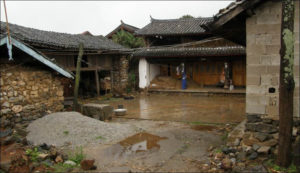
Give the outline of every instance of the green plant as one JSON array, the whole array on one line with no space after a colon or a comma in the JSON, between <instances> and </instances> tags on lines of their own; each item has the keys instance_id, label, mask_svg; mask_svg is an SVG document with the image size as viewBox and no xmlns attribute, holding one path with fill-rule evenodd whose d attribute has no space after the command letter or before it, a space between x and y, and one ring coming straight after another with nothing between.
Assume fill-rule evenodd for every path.
<instances>
[{"instance_id":1,"label":"green plant","mask_svg":"<svg viewBox=\"0 0 300 173\"><path fill-rule=\"evenodd\" d=\"M280 172L295 173L297 172L297 170L296 166L292 163L288 168L284 168L279 166L276 164L275 164L273 159L268 159L270 160L266 161L266 165L269 169L274 170Z\"/></svg>"},{"instance_id":2,"label":"green plant","mask_svg":"<svg viewBox=\"0 0 300 173\"><path fill-rule=\"evenodd\" d=\"M103 139L104 141L105 138L101 136L97 136L96 139L98 140L99 139Z\"/></svg>"},{"instance_id":3,"label":"green plant","mask_svg":"<svg viewBox=\"0 0 300 173\"><path fill-rule=\"evenodd\" d=\"M25 155L28 155L33 162L37 162L38 160L38 156L42 153L39 152L37 147L32 148L34 149L27 149L25 153L27 154Z\"/></svg>"},{"instance_id":4,"label":"green plant","mask_svg":"<svg viewBox=\"0 0 300 173\"><path fill-rule=\"evenodd\" d=\"M216 148L215 151L215 153L222 153L222 150L220 148Z\"/></svg>"},{"instance_id":5,"label":"green plant","mask_svg":"<svg viewBox=\"0 0 300 173\"><path fill-rule=\"evenodd\" d=\"M67 164L59 163L52 166L52 167L55 171L56 172L69 172L69 170L75 168L79 166L77 165L73 165Z\"/></svg>"},{"instance_id":6,"label":"green plant","mask_svg":"<svg viewBox=\"0 0 300 173\"><path fill-rule=\"evenodd\" d=\"M134 48L143 47L145 44L142 38L136 37L132 34L126 31L122 30L116 33L117 34L112 35L112 40L117 43L129 48Z\"/></svg>"},{"instance_id":7,"label":"green plant","mask_svg":"<svg viewBox=\"0 0 300 173\"><path fill-rule=\"evenodd\" d=\"M74 161L78 166L82 160L86 157L83 152L82 147L78 147L80 148L76 148L75 152L73 154L69 154L69 160Z\"/></svg>"},{"instance_id":8,"label":"green plant","mask_svg":"<svg viewBox=\"0 0 300 173\"><path fill-rule=\"evenodd\" d=\"M184 15L181 17L179 18L181 19L194 18L192 15L187 14L185 15Z\"/></svg>"},{"instance_id":9,"label":"green plant","mask_svg":"<svg viewBox=\"0 0 300 173\"><path fill-rule=\"evenodd\" d=\"M228 132L226 131L221 138L223 140L221 141L226 141L228 137Z\"/></svg>"},{"instance_id":10,"label":"green plant","mask_svg":"<svg viewBox=\"0 0 300 173\"><path fill-rule=\"evenodd\" d=\"M64 134L67 135L69 134L69 131L63 131Z\"/></svg>"}]
</instances>

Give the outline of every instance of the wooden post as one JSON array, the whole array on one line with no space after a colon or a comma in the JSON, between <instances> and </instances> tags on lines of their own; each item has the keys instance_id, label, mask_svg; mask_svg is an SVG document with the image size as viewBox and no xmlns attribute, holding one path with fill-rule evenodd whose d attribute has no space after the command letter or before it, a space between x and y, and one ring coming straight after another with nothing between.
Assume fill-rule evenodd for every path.
<instances>
[{"instance_id":1,"label":"wooden post","mask_svg":"<svg viewBox=\"0 0 300 173\"><path fill-rule=\"evenodd\" d=\"M95 78L96 82L97 94L98 98L100 95L100 87L99 80L98 71L96 68L95 73Z\"/></svg>"},{"instance_id":2,"label":"wooden post","mask_svg":"<svg viewBox=\"0 0 300 173\"><path fill-rule=\"evenodd\" d=\"M74 111L78 110L78 92L80 81L80 75L81 61L83 53L83 43L80 43L79 46L79 52L77 60L76 71L75 83L74 92L73 111L74 109Z\"/></svg>"},{"instance_id":3,"label":"wooden post","mask_svg":"<svg viewBox=\"0 0 300 173\"><path fill-rule=\"evenodd\" d=\"M294 64L294 16L295 0L282 0L282 11L281 32L280 67L280 75L279 98L279 143L277 161L277 165L284 167L288 167L291 163L292 158L291 153L293 118L293 97L295 84L294 79L293 68Z\"/></svg>"}]
</instances>

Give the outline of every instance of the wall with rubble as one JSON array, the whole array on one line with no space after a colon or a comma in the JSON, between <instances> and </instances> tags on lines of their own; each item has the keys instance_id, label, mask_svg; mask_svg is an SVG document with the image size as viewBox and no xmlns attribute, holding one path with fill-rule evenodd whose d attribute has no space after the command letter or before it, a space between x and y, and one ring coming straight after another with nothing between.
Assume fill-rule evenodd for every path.
<instances>
[{"instance_id":1,"label":"wall with rubble","mask_svg":"<svg viewBox=\"0 0 300 173\"><path fill-rule=\"evenodd\" d=\"M248 18L246 22L247 42L247 69L246 110L246 114L252 114L267 115L268 118L277 119L279 118L279 85L280 63L280 53L279 55L280 45L281 19L281 2L273 1L269 1L254 9L254 15ZM295 35L294 78L295 82L294 99L294 117L299 117L299 69L299 15L299 1L295 1L295 22L294 29Z\"/></svg>"},{"instance_id":2,"label":"wall with rubble","mask_svg":"<svg viewBox=\"0 0 300 173\"><path fill-rule=\"evenodd\" d=\"M128 84L128 71L129 63L125 55L121 56L119 56L113 57L112 64L112 88L113 92L122 93L126 92L126 88Z\"/></svg>"},{"instance_id":3,"label":"wall with rubble","mask_svg":"<svg viewBox=\"0 0 300 173\"><path fill-rule=\"evenodd\" d=\"M1 127L12 127L17 123L21 123L25 121L28 121L36 119L50 112L55 112L63 110L63 87L59 80L60 76L54 74L54 72L49 70L49 71L44 70L34 67L28 67L20 66L13 64L10 65L6 64L1 64L0 67L1 71L0 76L0 84L1 88L0 92L1 100L0 99L1 106L1 110L0 114L1 118ZM5 72L4 69L8 69Z\"/></svg>"}]
</instances>

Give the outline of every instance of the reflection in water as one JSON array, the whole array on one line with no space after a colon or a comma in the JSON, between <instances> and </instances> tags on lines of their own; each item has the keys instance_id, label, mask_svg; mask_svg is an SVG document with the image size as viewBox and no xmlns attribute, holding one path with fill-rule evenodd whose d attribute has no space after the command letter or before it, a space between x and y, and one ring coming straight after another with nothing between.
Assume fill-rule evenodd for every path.
<instances>
[{"instance_id":1,"label":"reflection in water","mask_svg":"<svg viewBox=\"0 0 300 173\"><path fill-rule=\"evenodd\" d=\"M154 135L147 133L138 133L125 139L121 141L117 144L115 144L102 151L98 154L106 155L106 159L112 159L117 160L120 158L125 158L139 152L142 152L147 151L153 149L160 149L160 145L157 143L161 140L167 139L166 137L162 137Z\"/></svg>"},{"instance_id":2,"label":"reflection in water","mask_svg":"<svg viewBox=\"0 0 300 173\"><path fill-rule=\"evenodd\" d=\"M194 121L213 123L224 123L241 122L245 117L245 97L241 96L212 96L208 97L202 96L190 96L168 95L152 95L148 96L141 96L136 98L132 100L123 100L112 102L107 102L116 108L118 104L123 104L128 111L125 117L132 118L137 118L157 120L177 121L181 121L196 122Z\"/></svg>"},{"instance_id":3,"label":"reflection in water","mask_svg":"<svg viewBox=\"0 0 300 173\"><path fill-rule=\"evenodd\" d=\"M146 98L141 98L139 99L140 113L140 118L145 119L150 119L150 117L148 115L148 105L146 101Z\"/></svg>"}]
</instances>

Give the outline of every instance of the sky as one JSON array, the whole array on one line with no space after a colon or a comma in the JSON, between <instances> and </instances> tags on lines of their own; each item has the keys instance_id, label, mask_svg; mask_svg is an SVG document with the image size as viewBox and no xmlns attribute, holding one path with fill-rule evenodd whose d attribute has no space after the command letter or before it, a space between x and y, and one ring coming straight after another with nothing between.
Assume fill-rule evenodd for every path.
<instances>
[{"instance_id":1,"label":"sky","mask_svg":"<svg viewBox=\"0 0 300 173\"><path fill-rule=\"evenodd\" d=\"M150 15L156 19L175 19L187 14L197 17L210 17L219 12L219 9L224 8L232 2L228 0L226 1L6 1L8 20L11 23L33 28L44 30L76 34L89 30L93 35L106 35L120 24L120 20L122 20L126 23L141 28L150 23ZM3 1L0 1L1 5L1 21L6 21L3 8Z\"/></svg>"}]
</instances>

